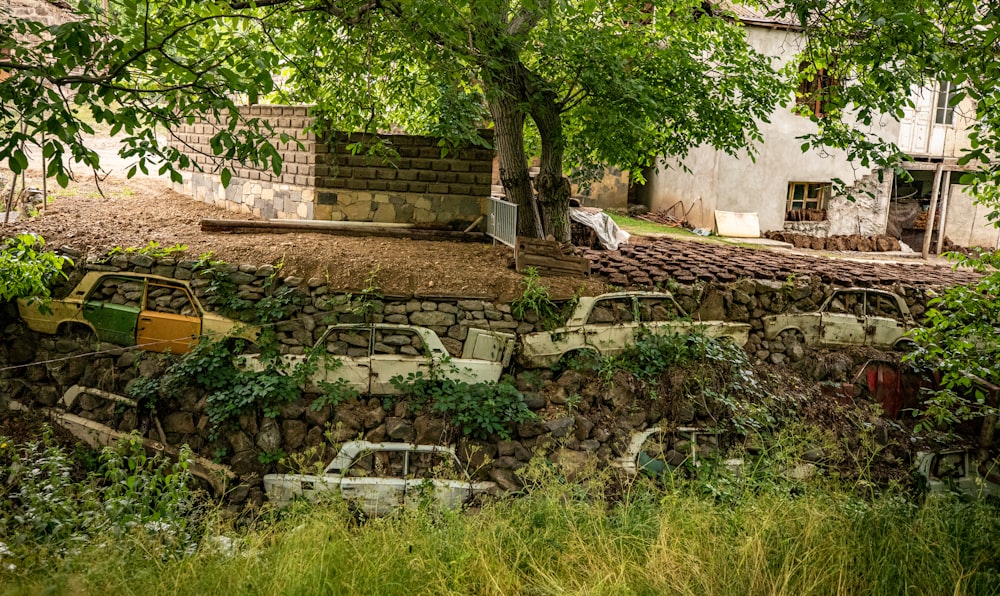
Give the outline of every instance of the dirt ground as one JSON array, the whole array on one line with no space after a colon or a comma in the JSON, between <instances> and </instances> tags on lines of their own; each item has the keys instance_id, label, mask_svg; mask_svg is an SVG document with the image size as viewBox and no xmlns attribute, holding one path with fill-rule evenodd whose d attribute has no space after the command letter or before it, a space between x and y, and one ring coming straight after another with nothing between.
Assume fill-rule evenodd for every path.
<instances>
[{"instance_id":1,"label":"dirt ground","mask_svg":"<svg viewBox=\"0 0 1000 596\"><path fill-rule=\"evenodd\" d=\"M202 218L229 219L254 219L250 216L216 208L175 193L165 180L152 178L106 178L100 185L102 196L90 175L62 190L50 181L49 196L55 198L38 217L26 218L4 226L0 215L0 237L28 231L42 235L50 249L67 246L89 255L99 255L115 247L142 247L152 240L163 247L185 244L188 250L178 258L194 258L211 251L214 258L237 264L283 264L287 275L328 279L331 287L359 291L367 286L366 279L375 271L375 283L384 294L454 295L496 297L506 301L522 292L522 276L508 267L513 250L501 245L380 238L359 238L310 233L276 234L205 234L199 229ZM546 283L555 297L571 297L574 292L601 293L602 282L569 277L546 278ZM39 172L29 175L28 186L41 187Z\"/></svg>"},{"instance_id":2,"label":"dirt ground","mask_svg":"<svg viewBox=\"0 0 1000 596\"><path fill-rule=\"evenodd\" d=\"M0 214L0 237L28 231L42 235L50 248L71 247L86 256L99 256L114 248L141 248L154 241L162 248L185 244L187 251L177 257L193 259L211 251L213 258L236 264L283 264L286 275L325 279L332 289L356 291L366 288L373 272L375 286L385 295L462 296L509 300L523 292L522 276L512 270L513 250L502 245L380 238L361 238L312 233L270 234L202 233L201 219L254 219L250 216L210 206L174 192L166 178L140 177L125 181L124 174L130 164L115 159L113 148L104 148L111 175L97 185L93 176L83 175L65 190L50 182L49 195L52 200L38 216L3 225ZM973 281L977 275L938 264L856 260L846 253L833 258L818 251L753 248L668 237L636 239L620 251L579 251L592 261L592 277L549 277L543 281L557 300L577 294L597 295L610 285L625 288L649 287L671 278L686 284L697 280L729 282L743 277L779 280L816 274L825 282L845 286L878 286L901 282L917 285L944 286ZM40 169L29 171L28 186L41 187Z\"/></svg>"}]
</instances>

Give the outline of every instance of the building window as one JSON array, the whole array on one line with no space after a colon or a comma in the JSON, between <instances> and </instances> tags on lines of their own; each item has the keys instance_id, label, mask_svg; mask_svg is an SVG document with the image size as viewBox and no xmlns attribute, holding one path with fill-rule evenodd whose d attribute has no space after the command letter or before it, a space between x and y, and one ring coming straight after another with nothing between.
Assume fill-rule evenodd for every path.
<instances>
[{"instance_id":1,"label":"building window","mask_svg":"<svg viewBox=\"0 0 1000 596\"><path fill-rule=\"evenodd\" d=\"M796 111L802 115L811 114L818 118L828 113L831 96L836 83L834 78L827 69L817 69L812 74L812 78L801 80L796 93L796 105L801 107ZM809 63L802 63L799 68L800 73L810 68Z\"/></svg>"},{"instance_id":2,"label":"building window","mask_svg":"<svg viewBox=\"0 0 1000 596\"><path fill-rule=\"evenodd\" d=\"M786 221L823 221L826 215L825 210L831 186L829 183L805 182L791 182L788 186L788 192L786 210Z\"/></svg>"},{"instance_id":3,"label":"building window","mask_svg":"<svg viewBox=\"0 0 1000 596\"><path fill-rule=\"evenodd\" d=\"M955 106L950 104L957 91L956 86L950 82L941 80L939 84L935 114L935 124L952 125L954 120Z\"/></svg>"}]
</instances>

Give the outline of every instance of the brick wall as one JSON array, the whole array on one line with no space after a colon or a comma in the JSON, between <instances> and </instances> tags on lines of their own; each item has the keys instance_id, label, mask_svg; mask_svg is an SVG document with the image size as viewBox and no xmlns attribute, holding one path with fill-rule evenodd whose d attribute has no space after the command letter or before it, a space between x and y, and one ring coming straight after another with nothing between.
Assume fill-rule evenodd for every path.
<instances>
[{"instance_id":1,"label":"brick wall","mask_svg":"<svg viewBox=\"0 0 1000 596\"><path fill-rule=\"evenodd\" d=\"M229 187L223 190L218 175L193 171L185 177L184 192L204 201L267 218L391 222L441 225L455 227L466 225L485 212L485 199L489 196L493 150L465 146L444 156L435 138L404 135L383 135L382 140L397 153L391 159L352 153L347 146L364 139L360 134L331 133L327 139L318 139L314 133L302 131L313 123L307 106L252 106L243 110L246 115L266 119L275 127L276 134L286 133L301 141L301 147L294 143L278 144L284 162L281 175L248 167L236 167ZM218 128L210 122L200 122L177 130L178 139L189 148L188 155L208 173L213 169L209 141Z\"/></svg>"},{"instance_id":2,"label":"brick wall","mask_svg":"<svg viewBox=\"0 0 1000 596\"><path fill-rule=\"evenodd\" d=\"M49 26L61 24L75 19L66 2L50 2L46 0L4 0L0 5L0 19L5 18L4 11L5 9L11 17L37 21Z\"/></svg>"}]
</instances>

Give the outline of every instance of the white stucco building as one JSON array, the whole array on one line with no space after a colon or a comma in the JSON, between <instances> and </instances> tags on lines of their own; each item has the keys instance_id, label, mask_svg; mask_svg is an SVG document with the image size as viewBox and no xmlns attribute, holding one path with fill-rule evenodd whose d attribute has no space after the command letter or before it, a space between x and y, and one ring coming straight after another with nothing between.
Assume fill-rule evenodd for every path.
<instances>
[{"instance_id":1,"label":"white stucco building","mask_svg":"<svg viewBox=\"0 0 1000 596\"><path fill-rule=\"evenodd\" d=\"M677 217L685 213L691 225L710 229L715 226L715 210L757 213L762 232L774 230L797 231L816 236L889 234L901 239L919 252L922 236L920 213L929 203L935 171L941 163L940 204L946 237L958 245L996 247L1000 234L985 218L986 208L975 204L959 184L957 159L968 145L968 131L975 110L969 99L954 107L948 106L952 86L934 82L926 89L914 89L914 106L900 122L886 115L867 131L894 142L915 159L907 168L915 180L906 183L895 180L891 172L881 173L851 163L844 152L835 150L802 152L800 136L817 131L810 119L794 112L795 98L772 114L770 122L761 124L763 142L757 144L755 160L745 153L734 157L710 147L696 148L682 161L689 171L681 169L676 161L665 159L647 175L648 185L634 193L634 200L656 211L668 210ZM745 24L749 42L760 52L774 57L774 68L782 68L797 58L805 40L795 22L772 17L746 7L729 6ZM830 194L830 184L836 178L855 188L853 201ZM821 102L806 105L809 110L822 110Z\"/></svg>"}]
</instances>

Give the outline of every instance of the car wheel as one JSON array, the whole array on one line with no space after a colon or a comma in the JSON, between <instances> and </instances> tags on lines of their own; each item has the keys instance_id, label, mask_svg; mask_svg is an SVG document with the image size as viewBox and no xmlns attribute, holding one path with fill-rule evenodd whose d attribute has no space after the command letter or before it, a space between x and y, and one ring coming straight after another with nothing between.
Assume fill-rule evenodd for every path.
<instances>
[{"instance_id":1,"label":"car wheel","mask_svg":"<svg viewBox=\"0 0 1000 596\"><path fill-rule=\"evenodd\" d=\"M89 326L78 323L69 323L61 326L59 330L62 336L78 343L82 349L90 351L96 349L98 344L96 334Z\"/></svg>"},{"instance_id":2,"label":"car wheel","mask_svg":"<svg viewBox=\"0 0 1000 596\"><path fill-rule=\"evenodd\" d=\"M601 355L596 350L584 348L571 351L562 355L556 367L560 371L571 369L579 371L592 371L599 370L601 365L602 359Z\"/></svg>"}]
</instances>

